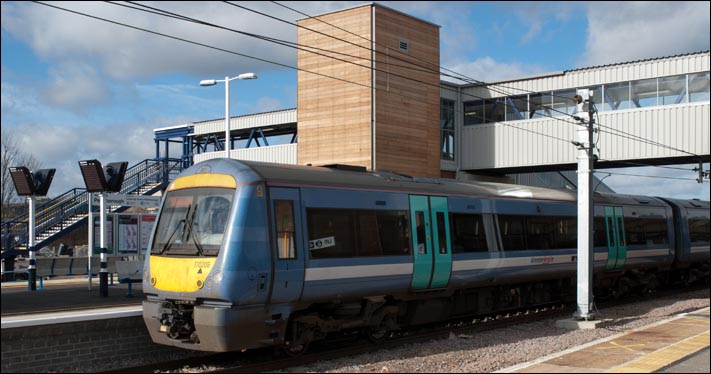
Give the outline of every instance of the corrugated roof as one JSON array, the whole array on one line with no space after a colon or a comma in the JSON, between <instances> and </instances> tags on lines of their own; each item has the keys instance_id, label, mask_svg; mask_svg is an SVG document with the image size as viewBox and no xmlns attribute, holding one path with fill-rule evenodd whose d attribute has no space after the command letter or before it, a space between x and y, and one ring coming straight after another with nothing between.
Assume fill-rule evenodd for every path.
<instances>
[{"instance_id":1,"label":"corrugated roof","mask_svg":"<svg viewBox=\"0 0 711 374\"><path fill-rule=\"evenodd\" d=\"M701 51L675 55L662 57L651 58L632 61L623 62L600 65L590 67L586 67L568 70L565 70L564 73L602 68L622 65L638 63L645 62L682 57L705 53L708 54L710 50Z\"/></svg>"}]
</instances>

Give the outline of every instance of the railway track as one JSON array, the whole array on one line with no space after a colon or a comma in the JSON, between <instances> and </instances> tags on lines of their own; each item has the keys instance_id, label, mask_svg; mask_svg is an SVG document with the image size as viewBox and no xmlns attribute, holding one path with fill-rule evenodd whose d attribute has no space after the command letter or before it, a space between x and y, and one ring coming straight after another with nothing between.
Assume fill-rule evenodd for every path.
<instances>
[{"instance_id":1,"label":"railway track","mask_svg":"<svg viewBox=\"0 0 711 374\"><path fill-rule=\"evenodd\" d=\"M160 372L247 373L273 371L351 356L384 349L389 349L406 345L447 338L453 335L472 335L480 332L557 317L570 317L576 308L572 305L564 305L559 303L520 310L459 319L440 324L411 328L395 333L391 338L381 342L370 342L360 335L352 334L313 343L306 353L297 357L288 357L272 348L268 348L243 352L228 352L128 368L123 368L107 372L127 372L131 373ZM651 295L631 297L621 300L609 300L598 304L600 309L647 300L651 297L660 298L686 292L691 292L707 288L707 284L682 289L672 289L656 292Z\"/></svg>"}]
</instances>

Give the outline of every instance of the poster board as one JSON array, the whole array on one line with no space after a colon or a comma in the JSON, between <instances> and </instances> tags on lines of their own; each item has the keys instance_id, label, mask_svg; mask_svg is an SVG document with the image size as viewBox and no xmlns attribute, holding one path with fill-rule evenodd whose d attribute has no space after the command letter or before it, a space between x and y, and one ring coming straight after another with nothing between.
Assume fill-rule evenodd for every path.
<instances>
[{"instance_id":1,"label":"poster board","mask_svg":"<svg viewBox=\"0 0 711 374\"><path fill-rule=\"evenodd\" d=\"M119 254L138 254L139 246L139 215L123 214L118 214L117 217L118 234L117 247Z\"/></svg>"},{"instance_id":2,"label":"poster board","mask_svg":"<svg viewBox=\"0 0 711 374\"><path fill-rule=\"evenodd\" d=\"M141 215L140 222L140 250L145 253L149 245L150 236L151 236L156 219L156 215Z\"/></svg>"},{"instance_id":3,"label":"poster board","mask_svg":"<svg viewBox=\"0 0 711 374\"><path fill-rule=\"evenodd\" d=\"M114 235L114 231L113 227L114 219L113 214L106 214L106 240L107 254L111 255L115 254L114 250L113 239ZM94 218L94 246L95 248L93 252L95 254L100 254L101 243L100 240L101 229L100 224L100 218L97 214Z\"/></svg>"}]
</instances>

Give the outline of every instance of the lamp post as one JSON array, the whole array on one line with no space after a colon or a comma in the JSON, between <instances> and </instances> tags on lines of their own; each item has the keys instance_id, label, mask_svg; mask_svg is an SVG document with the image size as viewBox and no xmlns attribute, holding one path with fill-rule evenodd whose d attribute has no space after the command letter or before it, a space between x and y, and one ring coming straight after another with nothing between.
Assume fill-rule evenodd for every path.
<instances>
[{"instance_id":1,"label":"lamp post","mask_svg":"<svg viewBox=\"0 0 711 374\"><path fill-rule=\"evenodd\" d=\"M28 219L28 250L29 254L28 277L28 290L32 291L36 291L36 273L35 228L35 210L36 196L46 196L54 176L56 169L44 169L32 172L26 167L22 166L20 167L10 167L9 170L18 196L27 196L29 216Z\"/></svg>"},{"instance_id":2,"label":"lamp post","mask_svg":"<svg viewBox=\"0 0 711 374\"><path fill-rule=\"evenodd\" d=\"M232 78L227 77L223 80L204 80L200 81L200 86L210 86L214 85L219 82L225 82L225 96L226 100L225 111L225 142L226 158L230 158L230 111L229 88L229 82L236 79L244 80L249 79L257 79L257 75L254 73L244 73L239 75Z\"/></svg>"}]
</instances>

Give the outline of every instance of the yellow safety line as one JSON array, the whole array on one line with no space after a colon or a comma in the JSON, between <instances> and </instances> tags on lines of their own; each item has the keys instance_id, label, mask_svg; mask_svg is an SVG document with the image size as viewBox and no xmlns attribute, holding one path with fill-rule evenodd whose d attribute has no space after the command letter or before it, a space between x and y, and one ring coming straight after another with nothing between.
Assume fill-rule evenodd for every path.
<instances>
[{"instance_id":1,"label":"yellow safety line","mask_svg":"<svg viewBox=\"0 0 711 374\"><path fill-rule=\"evenodd\" d=\"M620 373L650 373L675 362L696 352L704 348L709 346L709 340L710 336L709 331L705 332L665 348L661 349L643 357L617 367L607 372Z\"/></svg>"}]
</instances>

